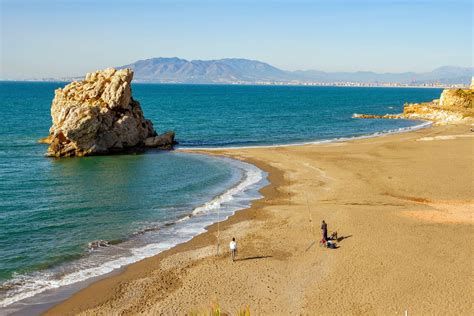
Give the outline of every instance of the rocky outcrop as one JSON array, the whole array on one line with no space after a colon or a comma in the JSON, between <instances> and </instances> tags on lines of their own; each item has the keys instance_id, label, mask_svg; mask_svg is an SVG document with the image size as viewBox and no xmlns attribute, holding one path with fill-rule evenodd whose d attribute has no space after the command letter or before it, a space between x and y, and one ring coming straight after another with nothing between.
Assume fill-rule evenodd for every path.
<instances>
[{"instance_id":1,"label":"rocky outcrop","mask_svg":"<svg viewBox=\"0 0 474 316\"><path fill-rule=\"evenodd\" d=\"M175 134L173 131L169 131L165 133L164 134L155 136L156 137L151 137L147 138L144 142L144 146L146 147L157 148L170 149L172 148L174 144L178 144L175 141Z\"/></svg>"},{"instance_id":2,"label":"rocky outcrop","mask_svg":"<svg viewBox=\"0 0 474 316\"><path fill-rule=\"evenodd\" d=\"M447 89L443 91L439 100L439 107L442 109L449 110L466 112L468 115L470 110L472 113L473 104L474 90L470 89L469 90L457 89Z\"/></svg>"},{"instance_id":3,"label":"rocky outcrop","mask_svg":"<svg viewBox=\"0 0 474 316\"><path fill-rule=\"evenodd\" d=\"M372 118L395 119L402 119L425 120L431 121L438 125L448 124L474 120L474 90L472 89L447 89L443 91L439 100L434 100L430 102L405 104L403 113L399 114L372 115L368 114L354 114L352 118Z\"/></svg>"},{"instance_id":4,"label":"rocky outcrop","mask_svg":"<svg viewBox=\"0 0 474 316\"><path fill-rule=\"evenodd\" d=\"M50 144L46 155L58 157L95 155L122 152L144 147L147 143L151 147L162 147L171 148L174 143L174 135L159 137L155 131L152 122L145 119L139 102L133 99L130 86L133 76L132 70L128 69L117 70L109 68L104 70L87 74L84 80L70 83L63 88L56 90L51 109L52 123L49 136L39 141ZM154 141L157 137L162 141Z\"/></svg>"}]
</instances>

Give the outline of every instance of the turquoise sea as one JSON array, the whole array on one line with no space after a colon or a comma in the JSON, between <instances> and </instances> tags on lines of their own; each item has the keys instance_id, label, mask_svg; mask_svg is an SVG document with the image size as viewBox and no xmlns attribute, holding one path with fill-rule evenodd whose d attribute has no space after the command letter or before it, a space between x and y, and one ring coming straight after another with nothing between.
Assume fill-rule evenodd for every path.
<instances>
[{"instance_id":1,"label":"turquoise sea","mask_svg":"<svg viewBox=\"0 0 474 316\"><path fill-rule=\"evenodd\" d=\"M55 89L66 84L59 83L0 82L0 104L3 114L0 127L0 311L34 295L96 277L125 265L155 254L190 239L211 223L223 219L260 196L257 190L267 184L265 173L251 165L231 160L184 153L151 151L144 154L79 158L51 159L43 156L47 146L37 143L38 139L47 135L51 123L50 108ZM186 85L133 84L133 95L141 104L146 117L152 120L157 131L175 130L181 147L230 147L291 144L373 135L417 127L423 122L399 120L363 120L350 118L353 113L400 113L405 102L419 102L439 98L441 89L302 87L276 86ZM113 245L90 251L87 244L96 240L107 240Z\"/></svg>"}]
</instances>

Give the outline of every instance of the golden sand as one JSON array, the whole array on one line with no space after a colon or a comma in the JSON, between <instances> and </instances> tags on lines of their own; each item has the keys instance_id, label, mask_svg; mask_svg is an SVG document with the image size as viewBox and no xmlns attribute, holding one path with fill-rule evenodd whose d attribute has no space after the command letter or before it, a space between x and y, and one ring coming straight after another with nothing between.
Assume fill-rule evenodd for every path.
<instances>
[{"instance_id":1,"label":"golden sand","mask_svg":"<svg viewBox=\"0 0 474 316\"><path fill-rule=\"evenodd\" d=\"M474 139L467 125L437 127L401 134L337 143L299 146L235 149L209 152L251 162L268 172L271 184L262 190L264 198L254 203L251 208L240 211L220 225L220 238L225 248L232 237L236 237L239 245L238 261L232 263L227 252L216 257L216 225L211 226L208 232L159 255L131 265L118 275L99 281L48 311L49 316L80 313L84 315L153 314L183 314L207 311L214 302L231 315L247 305L254 315L306 314L311 315L403 315L406 310L409 315L473 315L472 298L474 280L472 266L473 234L474 162L473 157ZM319 226L322 219L326 220L330 232L337 231L339 236L338 249L334 250L319 247L318 242L321 238Z\"/></svg>"}]
</instances>

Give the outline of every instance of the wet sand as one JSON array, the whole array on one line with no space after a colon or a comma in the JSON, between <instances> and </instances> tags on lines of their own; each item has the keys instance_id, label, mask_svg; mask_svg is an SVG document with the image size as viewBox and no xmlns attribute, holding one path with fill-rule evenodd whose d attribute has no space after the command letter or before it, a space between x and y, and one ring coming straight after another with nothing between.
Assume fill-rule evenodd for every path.
<instances>
[{"instance_id":1,"label":"wet sand","mask_svg":"<svg viewBox=\"0 0 474 316\"><path fill-rule=\"evenodd\" d=\"M129 266L121 274L98 281L47 311L47 315L66 315L79 313L83 315L180 314L209 311L211 305L218 303L223 311L232 314L248 305L253 315L281 314L378 315L433 314L465 315L473 313L472 298L474 279L472 271L474 194L474 138L467 125L450 125L374 138L326 144L279 147L231 149L205 152L245 160L258 166L269 173L270 185L262 190L264 197L220 224L221 254L216 256L217 224L212 225L208 232L170 250ZM337 250L320 247L320 223L324 218L328 224L329 232L337 231L339 238ZM239 250L236 262L232 262L227 251L228 243L233 236L238 240Z\"/></svg>"}]
</instances>

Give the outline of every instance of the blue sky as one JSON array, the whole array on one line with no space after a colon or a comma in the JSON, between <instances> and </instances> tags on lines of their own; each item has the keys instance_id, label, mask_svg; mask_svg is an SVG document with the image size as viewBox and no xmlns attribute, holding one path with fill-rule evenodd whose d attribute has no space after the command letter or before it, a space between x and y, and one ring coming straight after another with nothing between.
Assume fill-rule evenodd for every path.
<instances>
[{"instance_id":1,"label":"blue sky","mask_svg":"<svg viewBox=\"0 0 474 316\"><path fill-rule=\"evenodd\" d=\"M137 60L160 56L190 59L212 59L235 57L262 60L285 70L312 69L331 71L345 71L368 70L380 72L428 71L442 65L473 66L473 8L471 0L387 0L263 1L230 0L210 1L121 1L101 0L95 1L63 0L1 0L1 61L0 78L13 79L80 75L92 70L131 63Z\"/></svg>"}]
</instances>

